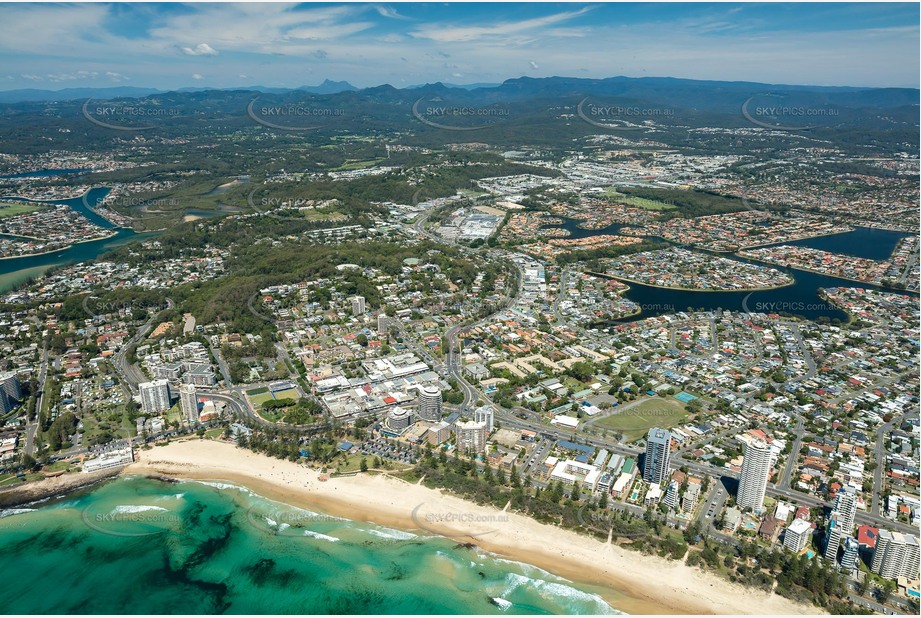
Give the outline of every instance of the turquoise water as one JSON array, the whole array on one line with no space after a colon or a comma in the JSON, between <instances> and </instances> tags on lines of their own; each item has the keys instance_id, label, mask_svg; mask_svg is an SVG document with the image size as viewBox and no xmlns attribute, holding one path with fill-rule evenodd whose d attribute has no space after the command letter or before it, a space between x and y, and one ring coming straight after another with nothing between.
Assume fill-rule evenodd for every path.
<instances>
[{"instance_id":1,"label":"turquoise water","mask_svg":"<svg viewBox=\"0 0 921 618\"><path fill-rule=\"evenodd\" d=\"M508 561L440 537L422 536L369 524L336 518L276 503L229 484L189 482L172 483L144 478L125 478L43 505L4 511L0 523L0 608L6 614L201 613L308 614L505 614L616 613L592 587L577 585L532 566Z\"/></svg>"}]
</instances>

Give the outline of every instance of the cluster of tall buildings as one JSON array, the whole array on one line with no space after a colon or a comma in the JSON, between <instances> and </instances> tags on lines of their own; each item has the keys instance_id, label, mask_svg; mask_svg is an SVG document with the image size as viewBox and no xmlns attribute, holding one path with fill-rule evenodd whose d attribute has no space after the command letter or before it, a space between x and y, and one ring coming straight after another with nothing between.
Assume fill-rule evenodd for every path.
<instances>
[{"instance_id":1,"label":"cluster of tall buildings","mask_svg":"<svg viewBox=\"0 0 921 618\"><path fill-rule=\"evenodd\" d=\"M852 485L847 485L837 492L833 510L829 516L826 528L826 541L824 557L829 561L836 562L840 548L845 545L845 540L851 536L855 523L857 504L857 495L856 488ZM847 568L852 568L852 565L846 565L842 563Z\"/></svg>"},{"instance_id":2,"label":"cluster of tall buildings","mask_svg":"<svg viewBox=\"0 0 921 618\"><path fill-rule=\"evenodd\" d=\"M828 518L826 528L824 558L837 565L840 553L840 569L851 571L857 569L860 561L858 540L852 536L855 524L857 505L857 487L849 484L838 491L832 511ZM889 579L904 577L910 580L917 579L919 574L919 538L915 536L882 529L878 533L870 563L871 570L882 577Z\"/></svg>"},{"instance_id":3,"label":"cluster of tall buildings","mask_svg":"<svg viewBox=\"0 0 921 618\"><path fill-rule=\"evenodd\" d=\"M168 379L158 379L150 382L141 383L139 387L142 411L145 416L154 417L170 409L171 405L170 389ZM179 388L179 398L181 410L185 420L190 423L200 422L200 409L196 385L190 384L181 384Z\"/></svg>"}]
</instances>

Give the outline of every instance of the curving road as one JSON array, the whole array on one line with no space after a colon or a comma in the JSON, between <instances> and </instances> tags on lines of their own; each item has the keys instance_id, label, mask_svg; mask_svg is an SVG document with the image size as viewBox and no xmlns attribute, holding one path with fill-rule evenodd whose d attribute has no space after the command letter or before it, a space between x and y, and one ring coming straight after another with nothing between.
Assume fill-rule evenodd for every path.
<instances>
[{"instance_id":1,"label":"curving road","mask_svg":"<svg viewBox=\"0 0 921 618\"><path fill-rule=\"evenodd\" d=\"M142 371L127 361L127 353L128 349L140 342L152 328L161 312L157 312L144 323L127 342L120 347L113 357L113 365L123 384L128 387L127 397L131 397L139 392L138 384L147 380ZM172 310L174 306L172 299L166 298L166 310Z\"/></svg>"}]
</instances>

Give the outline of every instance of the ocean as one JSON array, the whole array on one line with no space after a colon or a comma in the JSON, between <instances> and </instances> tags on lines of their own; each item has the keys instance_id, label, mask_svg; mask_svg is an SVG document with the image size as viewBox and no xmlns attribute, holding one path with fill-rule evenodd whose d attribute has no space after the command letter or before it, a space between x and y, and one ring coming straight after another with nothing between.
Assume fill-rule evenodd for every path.
<instances>
[{"instance_id":1,"label":"ocean","mask_svg":"<svg viewBox=\"0 0 921 618\"><path fill-rule=\"evenodd\" d=\"M576 584L533 566L507 560L442 537L420 535L326 515L274 502L232 484L188 481L174 482L129 476L39 504L0 512L0 607L5 614L209 614L619 614L591 586Z\"/></svg>"}]
</instances>

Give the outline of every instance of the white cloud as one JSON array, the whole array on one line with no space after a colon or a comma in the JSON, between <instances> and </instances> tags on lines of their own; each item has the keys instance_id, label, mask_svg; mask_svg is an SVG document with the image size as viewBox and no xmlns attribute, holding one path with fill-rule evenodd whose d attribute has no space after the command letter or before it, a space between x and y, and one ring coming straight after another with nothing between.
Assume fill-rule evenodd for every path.
<instances>
[{"instance_id":1,"label":"white cloud","mask_svg":"<svg viewBox=\"0 0 921 618\"><path fill-rule=\"evenodd\" d=\"M729 17L730 11L721 9L692 19L676 20L663 15L642 23L623 23L599 7L548 8L550 15L518 20L496 12L483 16L468 15L437 22L414 18L407 28L392 20L404 17L387 6L347 4L326 6L266 3L243 4L187 4L182 11L164 11L145 5L131 5L146 17L146 31L141 34L120 26L120 11L107 4L0 4L0 56L19 71L8 87L23 87L52 80L104 84L129 78L137 85L176 88L192 83L189 74L207 69L209 85L236 86L255 75L263 85L296 87L304 72L363 85L433 82L461 72L466 80L498 82L511 77L536 73L593 77L650 75L799 84L918 87L917 24L891 28L811 29L806 37L800 27Z\"/></svg>"},{"instance_id":2,"label":"white cloud","mask_svg":"<svg viewBox=\"0 0 921 618\"><path fill-rule=\"evenodd\" d=\"M201 80L205 78L200 74L196 73L195 73L191 75L191 77L196 80Z\"/></svg>"},{"instance_id":3,"label":"white cloud","mask_svg":"<svg viewBox=\"0 0 921 618\"><path fill-rule=\"evenodd\" d=\"M206 43L201 43L194 48L186 47L182 47L180 48L183 53L190 56L215 56L219 53Z\"/></svg>"},{"instance_id":4,"label":"white cloud","mask_svg":"<svg viewBox=\"0 0 921 618\"><path fill-rule=\"evenodd\" d=\"M408 19L401 15L392 7L379 5L376 5L373 7L381 16L394 19Z\"/></svg>"},{"instance_id":5,"label":"white cloud","mask_svg":"<svg viewBox=\"0 0 921 618\"><path fill-rule=\"evenodd\" d=\"M452 26L444 24L428 24L421 26L410 33L413 37L445 42L469 42L477 40L500 37L507 37L511 35L537 30L581 16L590 11L592 7L585 7L577 11L571 11L515 22L506 22L483 26Z\"/></svg>"}]
</instances>

